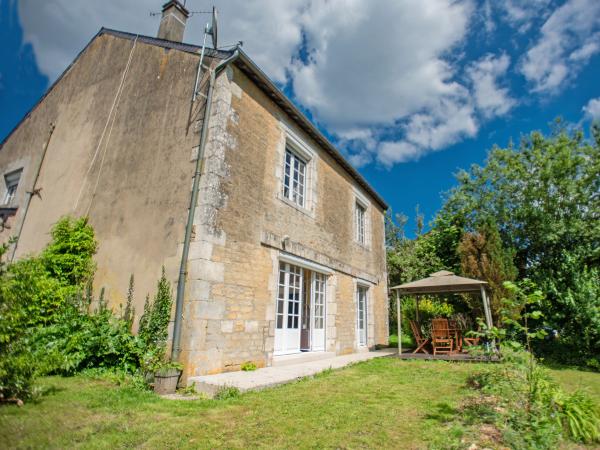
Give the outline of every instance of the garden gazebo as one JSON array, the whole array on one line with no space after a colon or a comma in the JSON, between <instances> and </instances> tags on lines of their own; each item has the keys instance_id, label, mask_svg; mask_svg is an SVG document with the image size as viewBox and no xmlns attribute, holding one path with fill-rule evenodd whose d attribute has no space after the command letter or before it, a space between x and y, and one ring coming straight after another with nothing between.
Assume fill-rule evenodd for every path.
<instances>
[{"instance_id":1,"label":"garden gazebo","mask_svg":"<svg viewBox=\"0 0 600 450\"><path fill-rule=\"evenodd\" d=\"M487 282L479 280L458 276L451 272L443 270L432 274L426 278L392 287L391 290L396 292L398 330L398 354L402 355L402 333L401 322L402 318L401 301L401 296L406 295L437 294L464 293L471 293L478 292L481 296L485 317L486 324L489 329L493 325L489 298L486 291Z\"/></svg>"}]
</instances>

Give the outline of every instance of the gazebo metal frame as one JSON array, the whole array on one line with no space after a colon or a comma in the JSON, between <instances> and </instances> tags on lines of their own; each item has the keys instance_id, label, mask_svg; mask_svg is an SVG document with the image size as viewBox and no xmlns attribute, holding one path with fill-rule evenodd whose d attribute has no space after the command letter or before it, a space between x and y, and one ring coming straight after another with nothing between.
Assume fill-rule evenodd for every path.
<instances>
[{"instance_id":1,"label":"gazebo metal frame","mask_svg":"<svg viewBox=\"0 0 600 450\"><path fill-rule=\"evenodd\" d=\"M457 276L453 273L448 271L439 271L432 274L426 278L392 287L390 290L396 292L398 333L398 354L402 355L402 332L401 323L402 319L401 296L406 295L437 294L468 293L479 292L482 299L486 324L489 329L493 326L490 303L486 290L488 283L484 281ZM416 312L418 316L418 296Z\"/></svg>"}]
</instances>

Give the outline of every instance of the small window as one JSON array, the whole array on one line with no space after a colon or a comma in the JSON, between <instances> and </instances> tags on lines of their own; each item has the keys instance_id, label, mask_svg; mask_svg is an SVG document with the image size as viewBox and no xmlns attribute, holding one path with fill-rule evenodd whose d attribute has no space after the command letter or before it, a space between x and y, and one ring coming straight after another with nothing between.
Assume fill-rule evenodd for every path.
<instances>
[{"instance_id":1,"label":"small window","mask_svg":"<svg viewBox=\"0 0 600 450\"><path fill-rule=\"evenodd\" d=\"M302 207L305 207L306 193L306 162L294 152L288 148L286 148L284 169L283 192L283 196L293 202Z\"/></svg>"},{"instance_id":2,"label":"small window","mask_svg":"<svg viewBox=\"0 0 600 450\"><path fill-rule=\"evenodd\" d=\"M6 205L10 205L14 200L17 190L22 170L23 169L18 170L5 175L4 178L5 178L6 192L3 203Z\"/></svg>"},{"instance_id":3,"label":"small window","mask_svg":"<svg viewBox=\"0 0 600 450\"><path fill-rule=\"evenodd\" d=\"M365 220L366 210L364 206L357 202L355 208L356 232L356 236L357 242L364 245L366 242L366 233Z\"/></svg>"}]
</instances>

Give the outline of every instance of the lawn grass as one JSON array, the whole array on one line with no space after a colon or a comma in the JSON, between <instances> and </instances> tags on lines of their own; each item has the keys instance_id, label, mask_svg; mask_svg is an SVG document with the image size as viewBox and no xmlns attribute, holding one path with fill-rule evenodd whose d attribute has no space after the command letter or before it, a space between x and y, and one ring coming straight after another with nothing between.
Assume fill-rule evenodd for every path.
<instances>
[{"instance_id":1,"label":"lawn grass","mask_svg":"<svg viewBox=\"0 0 600 450\"><path fill-rule=\"evenodd\" d=\"M403 349L406 348L415 348L413 339L411 335L407 333L403 333L402 336L402 343ZM398 336L397 334L393 334L389 336L389 347L392 347L397 348L398 346Z\"/></svg>"},{"instance_id":2,"label":"lawn grass","mask_svg":"<svg viewBox=\"0 0 600 450\"><path fill-rule=\"evenodd\" d=\"M572 392L576 390L580 390L585 392L600 406L600 373L587 371L584 371L569 367L559 367L553 366L550 370L551 374L555 381L561 385L567 392Z\"/></svg>"},{"instance_id":3,"label":"lawn grass","mask_svg":"<svg viewBox=\"0 0 600 450\"><path fill-rule=\"evenodd\" d=\"M444 423L452 418L458 405L471 392L464 386L467 376L484 365L437 361L404 361L393 358L380 358L269 390L244 394L235 399L184 401L164 400L149 392L143 392L80 376L70 378L48 377L40 381L49 390L48 394L20 408L13 406L0 407L0 448L126 448L143 446L149 448L329 448L426 448L431 441L440 442L440 434L445 432ZM569 389L577 387L579 382L589 385L596 396L600 394L600 374L553 370L557 380Z\"/></svg>"}]
</instances>

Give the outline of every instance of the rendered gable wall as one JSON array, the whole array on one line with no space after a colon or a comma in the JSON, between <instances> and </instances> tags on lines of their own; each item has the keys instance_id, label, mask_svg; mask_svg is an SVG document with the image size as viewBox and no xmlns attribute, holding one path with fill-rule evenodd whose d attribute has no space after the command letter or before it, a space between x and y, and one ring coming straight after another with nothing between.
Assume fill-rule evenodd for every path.
<instances>
[{"instance_id":1,"label":"rendered gable wall","mask_svg":"<svg viewBox=\"0 0 600 450\"><path fill-rule=\"evenodd\" d=\"M89 217L99 242L95 283L96 296L102 286L111 305L118 313L120 303L124 306L130 274L135 276L136 317L142 314L145 294L153 295L163 264L175 289L194 167L191 155L199 140L199 110L190 108L198 57L189 53L166 49L138 41L132 53L134 41L103 34L93 40L75 63L41 102L11 135L0 150L0 174L18 166L24 168L19 191L17 220L21 220L26 192L30 189L50 123L56 124L38 182L41 196L32 199L16 257L40 251L48 241L50 227L64 214L84 215L89 208ZM109 116L130 55L131 61L113 115ZM17 231L14 223L12 228L0 233L3 240ZM96 161L91 164L97 150Z\"/></svg>"}]
</instances>

